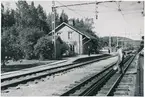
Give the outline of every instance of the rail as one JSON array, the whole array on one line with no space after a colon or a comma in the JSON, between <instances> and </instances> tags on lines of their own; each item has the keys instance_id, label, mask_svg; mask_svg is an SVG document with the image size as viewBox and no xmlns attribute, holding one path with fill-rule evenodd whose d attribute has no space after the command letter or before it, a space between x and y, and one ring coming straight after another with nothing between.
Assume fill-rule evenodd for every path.
<instances>
[{"instance_id":1,"label":"rail","mask_svg":"<svg viewBox=\"0 0 145 97\"><path fill-rule=\"evenodd\" d=\"M32 80L39 79L43 77L44 77L54 74L68 70L74 68L86 65L94 62L106 59L112 57L110 56L106 56L104 57L103 57L93 60L77 64L69 64L64 66L60 66L58 67L45 70L38 71L36 72L32 72L27 74L16 76L11 77L9 78L1 79L3 83L1 83L1 89L4 89L2 90L9 88L7 87L15 86L21 83L25 83ZM37 75L26 77L24 76L31 75L33 74L35 74ZM22 79L18 79L19 77L23 77L22 76L24 77ZM42 71L42 75L41 73ZM36 74L37 72L38 74ZM13 80L14 79L16 80Z\"/></svg>"}]
</instances>

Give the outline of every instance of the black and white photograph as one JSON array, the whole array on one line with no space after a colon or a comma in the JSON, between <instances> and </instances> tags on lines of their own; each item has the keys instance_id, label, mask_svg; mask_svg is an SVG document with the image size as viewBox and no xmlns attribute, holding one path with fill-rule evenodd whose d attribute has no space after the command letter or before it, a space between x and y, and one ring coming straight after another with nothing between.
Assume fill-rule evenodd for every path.
<instances>
[{"instance_id":1,"label":"black and white photograph","mask_svg":"<svg viewBox=\"0 0 145 97\"><path fill-rule=\"evenodd\" d=\"M3 0L1 3L1 71L1 97L10 96L18 97L23 96L94 96L99 97L113 96L117 97L124 96L144 96L144 20L145 18L144 1L104 0L48 0Z\"/></svg>"}]
</instances>

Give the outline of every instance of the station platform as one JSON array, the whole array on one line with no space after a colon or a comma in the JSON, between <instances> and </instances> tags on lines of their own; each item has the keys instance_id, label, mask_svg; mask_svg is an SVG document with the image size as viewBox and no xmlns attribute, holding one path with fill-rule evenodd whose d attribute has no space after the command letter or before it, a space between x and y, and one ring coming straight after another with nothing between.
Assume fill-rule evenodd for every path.
<instances>
[{"instance_id":1,"label":"station platform","mask_svg":"<svg viewBox=\"0 0 145 97\"><path fill-rule=\"evenodd\" d=\"M73 63L73 62L78 60L79 59L87 58L92 57L94 57L99 56L104 54L91 54L90 56L86 55L79 55L74 57L70 57L64 58L66 60L71 63ZM114 56L118 53L115 52L110 53L111 56Z\"/></svg>"},{"instance_id":2,"label":"station platform","mask_svg":"<svg viewBox=\"0 0 145 97\"><path fill-rule=\"evenodd\" d=\"M47 64L33 67L19 70L15 71L7 72L1 74L1 78L5 78L9 77L23 74L31 72L34 72L38 70L48 69L53 68L59 66L61 66L73 63L75 61L82 58L95 57L103 55L104 54L93 54L89 56L87 55L80 55L73 57L67 57L62 59L64 60L60 60L56 61L56 60L53 62L51 62ZM115 53L110 54L113 55L115 55Z\"/></svg>"}]
</instances>

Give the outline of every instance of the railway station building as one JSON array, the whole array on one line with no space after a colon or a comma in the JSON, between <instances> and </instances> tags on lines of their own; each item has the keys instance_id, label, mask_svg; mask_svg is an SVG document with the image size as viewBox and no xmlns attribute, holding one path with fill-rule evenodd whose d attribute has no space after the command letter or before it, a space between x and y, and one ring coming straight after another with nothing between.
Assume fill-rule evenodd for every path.
<instances>
[{"instance_id":1,"label":"railway station building","mask_svg":"<svg viewBox=\"0 0 145 97\"><path fill-rule=\"evenodd\" d=\"M82 54L86 54L88 51L88 46L91 48L93 46L93 42L91 41L96 40L96 37L86 32L82 32L78 30L74 27L73 28L73 24L69 23L70 24L63 22L62 24L58 25L55 29L55 36L59 36L69 47L69 51L74 52L76 54L80 54L78 55ZM52 32L50 32L49 35L52 35Z\"/></svg>"}]
</instances>

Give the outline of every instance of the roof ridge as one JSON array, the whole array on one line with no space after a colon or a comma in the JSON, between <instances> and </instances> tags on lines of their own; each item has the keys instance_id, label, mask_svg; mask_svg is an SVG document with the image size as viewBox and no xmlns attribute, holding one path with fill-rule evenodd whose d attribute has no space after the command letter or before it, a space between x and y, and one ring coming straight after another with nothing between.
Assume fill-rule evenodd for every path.
<instances>
[{"instance_id":1,"label":"roof ridge","mask_svg":"<svg viewBox=\"0 0 145 97\"><path fill-rule=\"evenodd\" d=\"M95 39L95 37L89 33L85 31L82 32L77 29L75 28L77 27L72 26L65 22L62 23L55 28L56 31L58 28L63 26L64 25L65 25L72 29L73 30L74 30L80 34L84 35L88 38L91 39ZM48 35L52 34L52 30L51 33L50 31ZM84 33L83 34L83 32L84 32ZM87 35L86 36L86 34L87 34Z\"/></svg>"}]
</instances>

